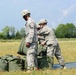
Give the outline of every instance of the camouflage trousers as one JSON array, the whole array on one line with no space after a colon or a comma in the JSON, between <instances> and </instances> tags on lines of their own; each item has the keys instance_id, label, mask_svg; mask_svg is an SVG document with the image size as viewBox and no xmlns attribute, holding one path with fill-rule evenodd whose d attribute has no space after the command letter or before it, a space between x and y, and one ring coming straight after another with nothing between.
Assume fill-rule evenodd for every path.
<instances>
[{"instance_id":1,"label":"camouflage trousers","mask_svg":"<svg viewBox=\"0 0 76 75\"><path fill-rule=\"evenodd\" d=\"M37 58L37 43L32 43L28 49L27 47L27 69L33 69L38 67Z\"/></svg>"},{"instance_id":2,"label":"camouflage trousers","mask_svg":"<svg viewBox=\"0 0 76 75\"><path fill-rule=\"evenodd\" d=\"M65 65L64 59L63 58L61 54L61 51L58 43L56 46L54 46L51 44L52 45L48 45L47 48L47 56L53 58L55 54L55 58L56 57L58 61L61 66L64 65ZM53 61L53 60L52 59L52 61Z\"/></svg>"}]
</instances>

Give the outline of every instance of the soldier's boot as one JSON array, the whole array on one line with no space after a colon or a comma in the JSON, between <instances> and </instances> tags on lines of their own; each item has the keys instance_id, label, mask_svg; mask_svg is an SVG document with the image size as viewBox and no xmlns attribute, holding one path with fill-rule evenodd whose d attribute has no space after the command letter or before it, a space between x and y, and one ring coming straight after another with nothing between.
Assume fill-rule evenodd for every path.
<instances>
[{"instance_id":1,"label":"soldier's boot","mask_svg":"<svg viewBox=\"0 0 76 75\"><path fill-rule=\"evenodd\" d=\"M32 71L30 70L25 71L28 73L29 73Z\"/></svg>"},{"instance_id":2,"label":"soldier's boot","mask_svg":"<svg viewBox=\"0 0 76 75\"><path fill-rule=\"evenodd\" d=\"M27 69L27 71L38 70L40 70L36 67L29 67L31 68Z\"/></svg>"},{"instance_id":3,"label":"soldier's boot","mask_svg":"<svg viewBox=\"0 0 76 75\"><path fill-rule=\"evenodd\" d=\"M54 57L47 57L48 64L50 69L54 68L53 67L54 61Z\"/></svg>"},{"instance_id":4,"label":"soldier's boot","mask_svg":"<svg viewBox=\"0 0 76 75\"><path fill-rule=\"evenodd\" d=\"M35 69L32 67L29 68L28 67L26 72L28 72L28 73L32 71L33 70Z\"/></svg>"},{"instance_id":5,"label":"soldier's boot","mask_svg":"<svg viewBox=\"0 0 76 75\"><path fill-rule=\"evenodd\" d=\"M62 67L62 69L67 69L65 65L61 65Z\"/></svg>"},{"instance_id":6,"label":"soldier's boot","mask_svg":"<svg viewBox=\"0 0 76 75\"><path fill-rule=\"evenodd\" d=\"M34 70L39 70L39 68L35 67Z\"/></svg>"}]
</instances>

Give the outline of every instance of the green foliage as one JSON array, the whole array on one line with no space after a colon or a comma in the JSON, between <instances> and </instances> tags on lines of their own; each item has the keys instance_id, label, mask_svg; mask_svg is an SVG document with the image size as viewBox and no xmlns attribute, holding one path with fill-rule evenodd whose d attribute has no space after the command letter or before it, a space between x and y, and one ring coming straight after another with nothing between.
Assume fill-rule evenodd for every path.
<instances>
[{"instance_id":1,"label":"green foliage","mask_svg":"<svg viewBox=\"0 0 76 75\"><path fill-rule=\"evenodd\" d=\"M25 28L21 28L20 33L22 37L25 37L26 36L25 32Z\"/></svg>"},{"instance_id":2,"label":"green foliage","mask_svg":"<svg viewBox=\"0 0 76 75\"><path fill-rule=\"evenodd\" d=\"M10 26L12 27L7 26L5 27L4 27L0 33L0 39L21 39L21 38L26 36L25 33L25 29L23 28L22 27L20 31L16 31L15 28L15 27Z\"/></svg>"},{"instance_id":3,"label":"green foliage","mask_svg":"<svg viewBox=\"0 0 76 75\"><path fill-rule=\"evenodd\" d=\"M66 24L59 24L57 28L55 29L53 29L55 33L57 38L76 38L76 28L74 24L72 23L68 23ZM0 39L21 39L21 38L26 36L25 33L25 28L21 28L21 30L18 30L16 31L15 27L10 26L12 27L7 26L5 27L4 27L0 33Z\"/></svg>"},{"instance_id":4,"label":"green foliage","mask_svg":"<svg viewBox=\"0 0 76 75\"><path fill-rule=\"evenodd\" d=\"M2 31L0 34L0 39L4 38L4 33Z\"/></svg>"},{"instance_id":5,"label":"green foliage","mask_svg":"<svg viewBox=\"0 0 76 75\"><path fill-rule=\"evenodd\" d=\"M21 36L20 31L17 31L16 34L15 39L21 39Z\"/></svg>"},{"instance_id":6,"label":"green foliage","mask_svg":"<svg viewBox=\"0 0 76 75\"><path fill-rule=\"evenodd\" d=\"M64 24L60 24L55 31L56 36L60 38L62 37L63 39L65 32L65 25ZM63 35L63 33L64 33L64 34Z\"/></svg>"},{"instance_id":7,"label":"green foliage","mask_svg":"<svg viewBox=\"0 0 76 75\"><path fill-rule=\"evenodd\" d=\"M76 36L76 27L73 25L75 24L69 23L65 24L60 24L55 31L55 33L58 39L59 38L75 38Z\"/></svg>"},{"instance_id":8,"label":"green foliage","mask_svg":"<svg viewBox=\"0 0 76 75\"><path fill-rule=\"evenodd\" d=\"M10 35L9 34L10 28L11 27L7 26L3 29L2 30L4 35L4 39L8 39L7 38L9 39Z\"/></svg>"}]
</instances>

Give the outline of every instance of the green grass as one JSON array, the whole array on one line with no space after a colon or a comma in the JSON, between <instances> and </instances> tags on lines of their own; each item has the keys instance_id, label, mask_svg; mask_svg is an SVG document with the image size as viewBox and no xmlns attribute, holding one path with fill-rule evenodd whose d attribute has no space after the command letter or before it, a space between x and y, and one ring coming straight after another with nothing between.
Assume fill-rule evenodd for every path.
<instances>
[{"instance_id":1,"label":"green grass","mask_svg":"<svg viewBox=\"0 0 76 75\"><path fill-rule=\"evenodd\" d=\"M76 38L58 38L59 41L76 41Z\"/></svg>"},{"instance_id":2,"label":"green grass","mask_svg":"<svg viewBox=\"0 0 76 75\"><path fill-rule=\"evenodd\" d=\"M48 71L50 70L46 70L42 71L44 70L37 71L33 71L29 73L25 72L26 71L22 71L10 72L0 72L0 75L76 75L76 69L70 69L62 70L58 69L56 70L52 70Z\"/></svg>"},{"instance_id":3,"label":"green grass","mask_svg":"<svg viewBox=\"0 0 76 75\"><path fill-rule=\"evenodd\" d=\"M45 70L33 71L29 73L28 73L24 71L9 72L0 72L0 75L76 75L76 70L74 67L73 69L69 69L63 70L59 69L53 70L48 71L50 70ZM59 40L59 42L61 49L62 54L65 60L65 62L76 62L76 39L69 39L65 40L67 39L61 39L63 40ZM10 40L6 41L2 40L4 41L0 41L0 56L6 55L7 54L11 54L17 56L19 56L17 53L18 48L20 44L20 40L15 41L17 40L13 41L15 40L11 41L8 41ZM58 62L55 57L55 61L54 59L55 63L59 63Z\"/></svg>"}]
</instances>

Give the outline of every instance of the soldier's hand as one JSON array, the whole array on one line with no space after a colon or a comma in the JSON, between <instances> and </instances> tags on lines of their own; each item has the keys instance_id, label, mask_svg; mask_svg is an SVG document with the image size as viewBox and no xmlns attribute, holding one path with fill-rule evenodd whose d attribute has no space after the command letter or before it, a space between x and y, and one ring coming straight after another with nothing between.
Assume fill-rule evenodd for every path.
<instances>
[{"instance_id":1,"label":"soldier's hand","mask_svg":"<svg viewBox=\"0 0 76 75\"><path fill-rule=\"evenodd\" d=\"M43 46L47 43L44 41L41 43L42 45Z\"/></svg>"},{"instance_id":2,"label":"soldier's hand","mask_svg":"<svg viewBox=\"0 0 76 75\"><path fill-rule=\"evenodd\" d=\"M30 43L28 41L26 44L26 48L27 46L29 49Z\"/></svg>"},{"instance_id":3,"label":"soldier's hand","mask_svg":"<svg viewBox=\"0 0 76 75\"><path fill-rule=\"evenodd\" d=\"M38 38L40 38L42 37L38 35Z\"/></svg>"}]
</instances>

